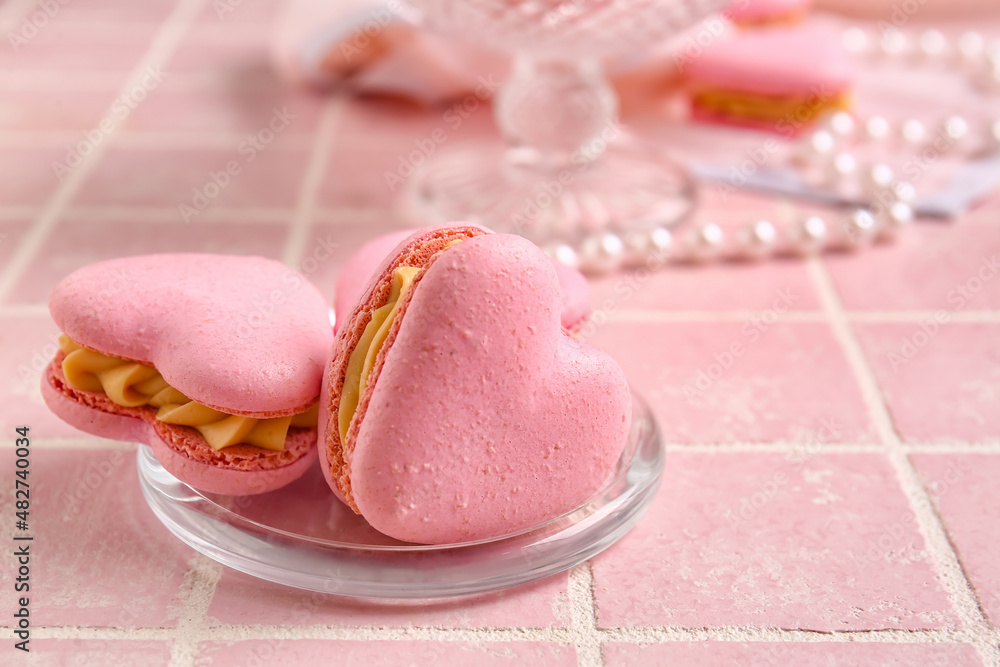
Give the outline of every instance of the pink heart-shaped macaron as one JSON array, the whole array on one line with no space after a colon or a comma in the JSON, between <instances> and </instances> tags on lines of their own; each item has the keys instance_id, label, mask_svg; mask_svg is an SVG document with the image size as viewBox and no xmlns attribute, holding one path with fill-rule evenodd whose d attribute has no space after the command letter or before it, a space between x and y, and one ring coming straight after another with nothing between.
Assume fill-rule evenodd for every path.
<instances>
[{"instance_id":1,"label":"pink heart-shaped macaron","mask_svg":"<svg viewBox=\"0 0 1000 667\"><path fill-rule=\"evenodd\" d=\"M318 290L301 275L278 262L266 258L191 254L167 254L117 259L90 265L71 274L55 288L49 307L56 324L78 346L109 356L154 367L168 384L190 400L228 415L261 419L281 418L307 411L318 399L322 374L332 342L326 303ZM104 437L148 443L167 470L198 489L225 494L258 493L276 488L300 476L314 458L315 428L289 428L284 450L265 449L240 442L214 450L195 428L158 420L156 407L115 403L105 392L73 386L64 372L65 350L58 353L43 379L43 396L53 412L77 428Z\"/></svg>"},{"instance_id":2,"label":"pink heart-shaped macaron","mask_svg":"<svg viewBox=\"0 0 1000 667\"><path fill-rule=\"evenodd\" d=\"M333 487L379 531L402 540L424 543L454 543L499 536L525 529L575 508L590 497L607 478L621 454L630 424L631 398L622 370L607 354L569 335L560 325L559 281L550 261L535 245L515 235L482 234L456 242L433 234L426 235L434 244L414 238L409 247L428 245L423 257L435 252L408 293L385 342L359 404L342 458L334 447L342 447L333 410L339 401L346 350L333 359L320 404L320 448L327 444L324 472ZM354 320L370 312L372 295L402 259L384 266L339 334L338 346L350 348L361 325Z\"/></svg>"}]
</instances>

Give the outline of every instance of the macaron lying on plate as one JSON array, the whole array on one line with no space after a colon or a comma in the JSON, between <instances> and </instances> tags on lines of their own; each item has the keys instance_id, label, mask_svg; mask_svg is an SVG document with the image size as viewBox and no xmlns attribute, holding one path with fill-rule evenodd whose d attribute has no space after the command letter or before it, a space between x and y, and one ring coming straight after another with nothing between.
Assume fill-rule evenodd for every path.
<instances>
[{"instance_id":1,"label":"macaron lying on plate","mask_svg":"<svg viewBox=\"0 0 1000 667\"><path fill-rule=\"evenodd\" d=\"M333 340L323 296L304 277L276 261L263 258L197 254L164 254L111 260L89 265L69 275L56 287L50 301L51 315L62 331L59 350L42 377L42 394L51 411L76 428L101 437L149 444L165 470L198 490L223 494L255 494L279 488L298 478L316 458L317 407L321 378Z\"/></svg>"}]
</instances>

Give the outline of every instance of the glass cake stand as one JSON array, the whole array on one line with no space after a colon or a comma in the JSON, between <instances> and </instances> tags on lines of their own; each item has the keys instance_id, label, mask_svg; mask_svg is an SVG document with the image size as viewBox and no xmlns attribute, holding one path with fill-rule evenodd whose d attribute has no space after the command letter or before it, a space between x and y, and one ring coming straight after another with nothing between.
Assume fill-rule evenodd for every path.
<instances>
[{"instance_id":1,"label":"glass cake stand","mask_svg":"<svg viewBox=\"0 0 1000 667\"><path fill-rule=\"evenodd\" d=\"M404 543L380 534L333 496L317 464L299 481L277 491L254 496L223 496L198 492L165 472L147 445L138 448L137 465L143 495L158 519L183 542L220 563L259 578L302 589L352 597L399 600L438 599L486 593L534 581L565 570L598 554L626 534L644 513L659 486L663 465L663 444L657 424L647 404L633 392L633 417L627 445L612 475L590 500L569 513L525 531L499 538L460 544L427 546Z\"/></svg>"}]
</instances>

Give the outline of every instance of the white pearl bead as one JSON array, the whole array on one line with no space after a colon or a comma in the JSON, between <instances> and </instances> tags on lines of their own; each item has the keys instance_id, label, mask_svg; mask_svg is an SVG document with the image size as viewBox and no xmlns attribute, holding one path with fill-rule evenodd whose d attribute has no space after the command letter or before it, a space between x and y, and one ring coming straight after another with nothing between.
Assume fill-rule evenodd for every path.
<instances>
[{"instance_id":1,"label":"white pearl bead","mask_svg":"<svg viewBox=\"0 0 1000 667\"><path fill-rule=\"evenodd\" d=\"M856 172L857 166L856 159L849 153L844 152L836 154L831 164L832 171L832 175L837 178L842 179L850 177Z\"/></svg>"},{"instance_id":2,"label":"white pearl bead","mask_svg":"<svg viewBox=\"0 0 1000 667\"><path fill-rule=\"evenodd\" d=\"M945 53L947 46L947 42L945 37L941 31L934 29L927 29L920 34L917 44L919 50L922 55L929 58L936 58L941 56Z\"/></svg>"},{"instance_id":3,"label":"white pearl bead","mask_svg":"<svg viewBox=\"0 0 1000 667\"><path fill-rule=\"evenodd\" d=\"M857 248L864 244L871 239L875 231L875 221L870 211L866 209L857 209L849 215L844 224L843 229L843 237L840 247L847 250L852 250Z\"/></svg>"},{"instance_id":4,"label":"white pearl bead","mask_svg":"<svg viewBox=\"0 0 1000 667\"><path fill-rule=\"evenodd\" d=\"M686 246L688 260L699 262L717 258L721 253L725 237L723 230L716 223L706 223L701 225L688 236Z\"/></svg>"},{"instance_id":5,"label":"white pearl bead","mask_svg":"<svg viewBox=\"0 0 1000 667\"><path fill-rule=\"evenodd\" d=\"M871 196L875 196L880 193L890 188L893 181L894 175L892 169L886 164L879 163L872 166L864 175L862 186L865 193Z\"/></svg>"},{"instance_id":6,"label":"white pearl bead","mask_svg":"<svg viewBox=\"0 0 1000 667\"><path fill-rule=\"evenodd\" d=\"M824 246L828 234L826 222L818 216L809 216L797 222L793 225L791 236L792 245L790 250L798 254L810 254L820 251Z\"/></svg>"},{"instance_id":7,"label":"white pearl bead","mask_svg":"<svg viewBox=\"0 0 1000 667\"><path fill-rule=\"evenodd\" d=\"M648 252L655 257L668 257L674 250L674 241L672 233L667 229L658 227L651 230L648 234Z\"/></svg>"},{"instance_id":8,"label":"white pearl bead","mask_svg":"<svg viewBox=\"0 0 1000 667\"><path fill-rule=\"evenodd\" d=\"M914 215L912 207L908 203L902 202L895 202L886 210L880 216L878 228L878 238L881 240L892 240L896 238L900 230L910 225L913 219Z\"/></svg>"},{"instance_id":9,"label":"white pearl bead","mask_svg":"<svg viewBox=\"0 0 1000 667\"><path fill-rule=\"evenodd\" d=\"M659 227L645 231L633 231L626 234L623 240L625 249L625 264L632 266L638 266L644 264L652 266L658 266L664 264L667 260L673 247L671 231Z\"/></svg>"},{"instance_id":10,"label":"white pearl bead","mask_svg":"<svg viewBox=\"0 0 1000 667\"><path fill-rule=\"evenodd\" d=\"M926 130L924 124L920 121L916 119L908 119L901 124L900 129L900 133L902 140L908 144L915 145L920 145L926 139Z\"/></svg>"},{"instance_id":11,"label":"white pearl bead","mask_svg":"<svg viewBox=\"0 0 1000 667\"><path fill-rule=\"evenodd\" d=\"M580 257L571 245L564 244L557 244L548 244L544 249L545 254L563 264L572 268L579 268L580 264Z\"/></svg>"},{"instance_id":12,"label":"white pearl bead","mask_svg":"<svg viewBox=\"0 0 1000 667\"><path fill-rule=\"evenodd\" d=\"M826 128L836 137L843 138L850 138L853 134L856 128L856 124L854 118L848 113L841 110L830 115L827 119L825 123Z\"/></svg>"},{"instance_id":13,"label":"white pearl bead","mask_svg":"<svg viewBox=\"0 0 1000 667\"><path fill-rule=\"evenodd\" d=\"M597 273L607 272L616 269L623 263L625 248L623 242L615 233L605 232L585 238L581 248L581 267L586 271Z\"/></svg>"},{"instance_id":14,"label":"white pearl bead","mask_svg":"<svg viewBox=\"0 0 1000 667\"><path fill-rule=\"evenodd\" d=\"M942 122L942 129L946 137L955 141L959 141L963 139L968 135L969 127L968 123L963 117L955 115L949 117Z\"/></svg>"},{"instance_id":15,"label":"white pearl bead","mask_svg":"<svg viewBox=\"0 0 1000 667\"><path fill-rule=\"evenodd\" d=\"M895 199L902 202L912 203L916 197L916 191L914 187L910 182L904 181L895 181L891 184L890 189Z\"/></svg>"},{"instance_id":16,"label":"white pearl bead","mask_svg":"<svg viewBox=\"0 0 1000 667\"><path fill-rule=\"evenodd\" d=\"M739 238L740 252L743 257L749 259L759 259L773 252L777 239L777 231L772 223L766 220L757 220L742 231Z\"/></svg>"},{"instance_id":17,"label":"white pearl bead","mask_svg":"<svg viewBox=\"0 0 1000 667\"><path fill-rule=\"evenodd\" d=\"M889 123L885 118L876 115L868 118L865 124L864 129L866 138L873 141L880 141L886 138L889 133Z\"/></svg>"},{"instance_id":18,"label":"white pearl bead","mask_svg":"<svg viewBox=\"0 0 1000 667\"><path fill-rule=\"evenodd\" d=\"M862 28L856 27L852 27L845 30L842 34L842 46L849 52L858 55L865 53L869 48L869 36Z\"/></svg>"},{"instance_id":19,"label":"white pearl bead","mask_svg":"<svg viewBox=\"0 0 1000 667\"><path fill-rule=\"evenodd\" d=\"M907 38L903 32L894 28L887 30L883 33L879 43L879 47L884 54L888 56L895 57L903 55L906 51L908 46Z\"/></svg>"},{"instance_id":20,"label":"white pearl bead","mask_svg":"<svg viewBox=\"0 0 1000 667\"><path fill-rule=\"evenodd\" d=\"M961 34L957 41L957 51L960 57L967 61L973 61L981 57L985 48L985 41L981 33L973 31L968 31Z\"/></svg>"},{"instance_id":21,"label":"white pearl bead","mask_svg":"<svg viewBox=\"0 0 1000 667\"><path fill-rule=\"evenodd\" d=\"M823 130L817 130L806 137L799 147L799 156L801 160L807 164L820 164L826 162L835 149L836 142L833 136L830 132Z\"/></svg>"}]
</instances>

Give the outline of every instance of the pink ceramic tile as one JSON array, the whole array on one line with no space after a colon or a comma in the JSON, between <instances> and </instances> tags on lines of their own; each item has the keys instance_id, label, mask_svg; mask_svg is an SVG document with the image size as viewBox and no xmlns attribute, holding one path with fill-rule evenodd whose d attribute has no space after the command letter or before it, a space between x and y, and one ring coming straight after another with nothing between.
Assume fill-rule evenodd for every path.
<instances>
[{"instance_id":1,"label":"pink ceramic tile","mask_svg":"<svg viewBox=\"0 0 1000 667\"><path fill-rule=\"evenodd\" d=\"M70 131L81 133L96 129L118 94L118 89L109 90L68 91L62 90L40 91L20 91L15 95L9 95L0 111L0 130L55 131ZM85 136L74 137L83 140Z\"/></svg>"},{"instance_id":2,"label":"pink ceramic tile","mask_svg":"<svg viewBox=\"0 0 1000 667\"><path fill-rule=\"evenodd\" d=\"M398 143L400 149L415 147L414 142L429 137L436 130L441 130L447 139L437 141L438 145L454 144L456 139L471 139L485 135L498 136L491 108L488 103L488 95L484 94L487 101L457 100L442 107L427 107L410 101L388 98L378 98L350 100L345 106L341 123L341 133L345 143L369 144L374 137L381 144Z\"/></svg>"},{"instance_id":3,"label":"pink ceramic tile","mask_svg":"<svg viewBox=\"0 0 1000 667\"><path fill-rule=\"evenodd\" d=\"M327 664L335 657L337 666L350 667L392 667L399 665L436 667L440 665L475 665L485 667L515 666L566 667L577 664L575 650L570 646L537 642L517 642L473 644L468 642L400 641L340 641L278 639L235 642L213 642L202 644L196 667L233 667L247 665L294 665Z\"/></svg>"},{"instance_id":4,"label":"pink ceramic tile","mask_svg":"<svg viewBox=\"0 0 1000 667\"><path fill-rule=\"evenodd\" d=\"M996 481L1000 476L1000 454L917 454L912 456L914 464L926 482L928 490L935 502L952 542L956 549L964 571L971 581L979 601L994 627L1000 627L1000 562L997 558L996 546L1000 540L1000 493Z\"/></svg>"},{"instance_id":5,"label":"pink ceramic tile","mask_svg":"<svg viewBox=\"0 0 1000 667\"><path fill-rule=\"evenodd\" d=\"M644 309L697 310L732 310L775 311L767 315L794 310L818 309L819 305L809 274L804 264L793 261L773 262L765 271L755 264L711 264L703 266L674 266L643 268L591 281L593 309L612 313L623 310Z\"/></svg>"},{"instance_id":6,"label":"pink ceramic tile","mask_svg":"<svg viewBox=\"0 0 1000 667\"><path fill-rule=\"evenodd\" d=\"M767 323L761 318L757 324L734 322L609 322L583 331L588 339L611 353L623 367L631 383L652 405L666 439L672 442L713 442L791 440L805 442L873 441L874 437L867 413L851 371L827 325L815 323Z\"/></svg>"},{"instance_id":7,"label":"pink ceramic tile","mask_svg":"<svg viewBox=\"0 0 1000 667\"><path fill-rule=\"evenodd\" d=\"M74 203L108 205L160 205L178 209L178 218L182 219L181 205L197 210L213 206L254 208L259 207L291 208L295 205L308 159L307 150L281 147L282 136L264 133L262 138L244 138L227 150L213 149L191 150L158 150L111 147L103 156L96 168L90 173ZM196 215L192 214L188 218L196 220Z\"/></svg>"},{"instance_id":8,"label":"pink ceramic tile","mask_svg":"<svg viewBox=\"0 0 1000 667\"><path fill-rule=\"evenodd\" d=\"M163 86L155 91L128 119L127 131L166 131L221 132L238 135L247 134L282 127L281 134L309 134L315 130L322 103L322 97L304 92L286 91L260 91L220 86L204 91L187 91L180 86L165 82Z\"/></svg>"},{"instance_id":9,"label":"pink ceramic tile","mask_svg":"<svg viewBox=\"0 0 1000 667\"><path fill-rule=\"evenodd\" d=\"M852 255L828 256L827 263L845 306L849 309L867 310L880 309L916 309L958 311L965 309L1000 309L1000 228L996 225L943 225L931 223L914 225L895 245L883 245Z\"/></svg>"},{"instance_id":10,"label":"pink ceramic tile","mask_svg":"<svg viewBox=\"0 0 1000 667\"><path fill-rule=\"evenodd\" d=\"M10 433L15 426L28 425L34 429L36 438L71 437L86 437L78 430L66 424L51 413L43 402L40 391L42 373L57 351L58 329L46 314L33 316L25 315L7 315L0 317L0 403L5 407L0 413L0 433Z\"/></svg>"},{"instance_id":11,"label":"pink ceramic tile","mask_svg":"<svg viewBox=\"0 0 1000 667\"><path fill-rule=\"evenodd\" d=\"M482 105L468 114L456 111L454 105L441 108L423 108L410 103L390 100L366 100L351 102L346 105L330 161L329 174L318 195L322 206L389 208L401 200L412 183L413 174L426 163L451 150L460 149L481 137L496 135L489 109Z\"/></svg>"},{"instance_id":12,"label":"pink ceramic tile","mask_svg":"<svg viewBox=\"0 0 1000 667\"><path fill-rule=\"evenodd\" d=\"M221 0L217 2L207 3L198 20L203 24L232 24L257 23L272 24L279 14L280 9L285 0L262 0L255 2L244 2L240 0Z\"/></svg>"},{"instance_id":13,"label":"pink ceramic tile","mask_svg":"<svg viewBox=\"0 0 1000 667\"><path fill-rule=\"evenodd\" d=\"M59 185L59 179L53 164L66 160L67 148L30 149L26 148L5 148L0 154L0 202L4 205L41 205L49 198Z\"/></svg>"},{"instance_id":14,"label":"pink ceramic tile","mask_svg":"<svg viewBox=\"0 0 1000 667\"><path fill-rule=\"evenodd\" d=\"M225 570L212 601L208 614L212 623L233 624L258 624L292 626L311 625L399 627L418 626L463 627L547 627L568 625L567 575L557 575L543 581L496 593L453 601L386 605L299 591L261 581L231 570Z\"/></svg>"},{"instance_id":15,"label":"pink ceramic tile","mask_svg":"<svg viewBox=\"0 0 1000 667\"><path fill-rule=\"evenodd\" d=\"M593 561L600 627L659 626L707 627L733 625L826 631L849 631L888 628L928 628L952 626L956 621L947 595L936 579L934 564L887 458L877 454L820 454L807 448L796 454L733 452L708 454L672 453L667 455L665 479L649 513L623 540Z\"/></svg>"},{"instance_id":16,"label":"pink ceramic tile","mask_svg":"<svg viewBox=\"0 0 1000 667\"><path fill-rule=\"evenodd\" d=\"M386 216L384 220L374 220L368 223L347 224L339 223L317 223L313 225L309 239L304 248L302 258L297 268L313 282L327 298L328 303L333 303L334 289L339 272L347 259L367 241L379 235L405 228L391 216Z\"/></svg>"},{"instance_id":17,"label":"pink ceramic tile","mask_svg":"<svg viewBox=\"0 0 1000 667\"><path fill-rule=\"evenodd\" d=\"M983 664L972 646L960 644L906 644L850 642L781 643L710 642L674 642L644 646L618 643L606 645L605 654L607 667L643 667L654 664L676 667L700 667L704 665L751 665L755 667L777 667L783 665L794 665L798 667L853 667L861 665L878 665L884 667L979 667Z\"/></svg>"},{"instance_id":18,"label":"pink ceramic tile","mask_svg":"<svg viewBox=\"0 0 1000 667\"><path fill-rule=\"evenodd\" d=\"M5 266L12 256L30 225L27 221L4 220L0 222L0 266Z\"/></svg>"},{"instance_id":19,"label":"pink ceramic tile","mask_svg":"<svg viewBox=\"0 0 1000 667\"><path fill-rule=\"evenodd\" d=\"M886 400L897 430L907 441L1000 441L1000 413L997 409L997 400L1000 395L1000 325L984 323L954 323L941 325L932 320L920 323L856 324L857 330Z\"/></svg>"},{"instance_id":20,"label":"pink ceramic tile","mask_svg":"<svg viewBox=\"0 0 1000 667\"><path fill-rule=\"evenodd\" d=\"M16 22L11 32L17 35L17 48L0 48L0 70L82 72L102 71L128 73L146 51L158 27L155 23L130 23L127 29L113 23L81 23L70 20L60 20L61 12L55 19L36 30L26 26L24 20Z\"/></svg>"},{"instance_id":21,"label":"pink ceramic tile","mask_svg":"<svg viewBox=\"0 0 1000 667\"><path fill-rule=\"evenodd\" d=\"M39 387L42 372L57 350L55 341L59 331L48 316L5 315L1 320L0 335L0 391L3 403L7 408L0 416L0 428L9 433L13 428L27 424L37 429L36 437L48 437L78 434L76 430L63 424L60 420L52 415L42 402Z\"/></svg>"},{"instance_id":22,"label":"pink ceramic tile","mask_svg":"<svg viewBox=\"0 0 1000 667\"><path fill-rule=\"evenodd\" d=\"M166 667L170 662L170 644L166 641L140 640L62 639L30 639L30 664L34 667L104 667L132 665L142 665L146 667Z\"/></svg>"},{"instance_id":23,"label":"pink ceramic tile","mask_svg":"<svg viewBox=\"0 0 1000 667\"><path fill-rule=\"evenodd\" d=\"M37 626L64 626L155 627L175 624L180 613L179 595L191 551L169 533L156 519L142 497L135 468L135 451L119 449L89 450L46 449L35 447L31 451L29 532L34 538L30 545L31 565L32 619ZM13 517L13 484L3 492L4 513ZM4 476L13 480L14 457L5 457ZM13 586L11 571L6 568L0 574L5 589Z\"/></svg>"},{"instance_id":24,"label":"pink ceramic tile","mask_svg":"<svg viewBox=\"0 0 1000 667\"><path fill-rule=\"evenodd\" d=\"M60 280L76 269L93 262L115 257L166 252L201 252L256 255L280 258L288 231L286 225L265 223L194 222L190 224L179 222L91 222L64 218L53 230L11 295L11 301L17 303L47 303L51 291Z\"/></svg>"},{"instance_id":25,"label":"pink ceramic tile","mask_svg":"<svg viewBox=\"0 0 1000 667\"><path fill-rule=\"evenodd\" d=\"M54 20L57 24L92 23L126 24L141 23L159 23L166 19L177 4L176 0L145 0L141 3L131 2L127 0L72 0L60 8Z\"/></svg>"},{"instance_id":26,"label":"pink ceramic tile","mask_svg":"<svg viewBox=\"0 0 1000 667\"><path fill-rule=\"evenodd\" d=\"M190 79L193 75L214 74L222 81L231 86L269 86L276 91L285 87L278 79L272 68L268 50L269 40L274 28L273 24L240 24L233 22L222 22L213 24L198 24L189 28L179 46L165 67L176 79Z\"/></svg>"},{"instance_id":27,"label":"pink ceramic tile","mask_svg":"<svg viewBox=\"0 0 1000 667\"><path fill-rule=\"evenodd\" d=\"M366 208L391 209L399 202L404 200L413 184L412 177L416 173L406 151L396 146L379 145L346 147L335 143L328 170L328 176L321 185L318 196L319 205L329 208Z\"/></svg>"},{"instance_id":28,"label":"pink ceramic tile","mask_svg":"<svg viewBox=\"0 0 1000 667\"><path fill-rule=\"evenodd\" d=\"M748 222L758 217L764 217L774 220L779 212L779 200L753 191L736 189L732 190L712 184L702 184L699 190L700 213L709 218L715 215L728 214L734 214L744 221Z\"/></svg>"}]
</instances>

